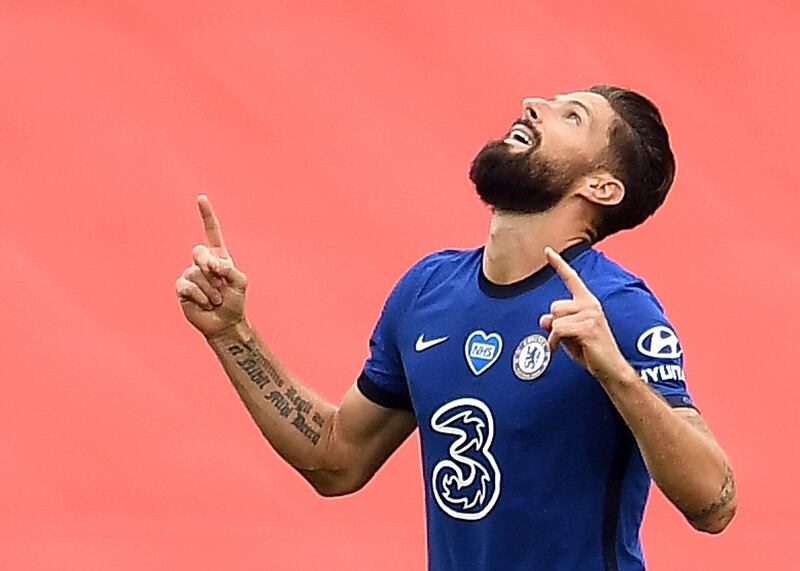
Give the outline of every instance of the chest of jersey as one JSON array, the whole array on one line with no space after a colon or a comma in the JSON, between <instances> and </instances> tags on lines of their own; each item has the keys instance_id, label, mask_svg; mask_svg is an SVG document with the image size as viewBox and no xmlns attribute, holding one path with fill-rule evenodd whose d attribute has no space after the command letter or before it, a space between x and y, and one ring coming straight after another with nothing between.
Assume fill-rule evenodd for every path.
<instances>
[{"instance_id":1,"label":"chest of jersey","mask_svg":"<svg viewBox=\"0 0 800 571\"><path fill-rule=\"evenodd\" d=\"M457 295L421 295L398 332L401 357L420 431L428 495L446 515L462 520L481 520L494 508L502 489L519 491L505 497L535 498L524 490L546 489L553 474L562 474L559 486L569 486L572 477L576 494L581 494L591 471L605 472L618 425L614 410L600 384L560 348L552 353L547 344L547 333L539 328L539 317L548 311L551 303L564 296L556 283L510 299L494 299L465 287ZM508 506L509 498L500 504Z\"/></svg>"},{"instance_id":2,"label":"chest of jersey","mask_svg":"<svg viewBox=\"0 0 800 571\"><path fill-rule=\"evenodd\" d=\"M421 435L430 569L524 569L554 571L644 568L637 535L649 484L648 474L630 433L598 381L569 357L562 347L551 353L538 321L554 301L570 297L561 279L544 269L508 287L489 283L481 272L482 249L471 251L443 251L419 263L396 288L371 342L372 355L365 370L368 380L385 391L374 396L392 407L394 394L405 407L410 397ZM602 302L621 349L634 367L654 367L653 359L643 361L638 341L642 329L667 328L659 307L644 284L596 252L574 247L562 253ZM644 347L660 359L663 355L645 343ZM687 399L681 386L670 389Z\"/></svg>"},{"instance_id":3,"label":"chest of jersey","mask_svg":"<svg viewBox=\"0 0 800 571\"><path fill-rule=\"evenodd\" d=\"M593 414L598 404L607 401L600 385L561 348L552 353L547 343L547 333L538 326L540 316L548 311L551 303L561 297L560 287L543 288L512 299L495 299L484 296L478 291L459 295L421 296L407 317L400 332L401 357L415 410L421 423L443 405L458 398L474 398L486 402L495 414L504 417L503 425L512 430L547 430L577 416ZM603 405L601 413L608 412Z\"/></svg>"}]
</instances>

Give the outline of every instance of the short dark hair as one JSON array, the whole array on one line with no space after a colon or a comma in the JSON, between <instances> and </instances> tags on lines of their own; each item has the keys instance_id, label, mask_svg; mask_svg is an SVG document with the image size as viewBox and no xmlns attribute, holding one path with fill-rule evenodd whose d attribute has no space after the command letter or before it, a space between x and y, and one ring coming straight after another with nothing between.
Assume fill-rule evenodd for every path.
<instances>
[{"instance_id":1,"label":"short dark hair","mask_svg":"<svg viewBox=\"0 0 800 571\"><path fill-rule=\"evenodd\" d=\"M608 101L617 115L609 131L609 171L625 185L625 196L618 205L602 208L595 227L597 241L619 231L632 228L642 223L658 209L665 199L675 175L675 159L669 143L669 137L659 110L649 99L631 90L609 85L597 85L590 87L587 91L601 95Z\"/></svg>"}]
</instances>

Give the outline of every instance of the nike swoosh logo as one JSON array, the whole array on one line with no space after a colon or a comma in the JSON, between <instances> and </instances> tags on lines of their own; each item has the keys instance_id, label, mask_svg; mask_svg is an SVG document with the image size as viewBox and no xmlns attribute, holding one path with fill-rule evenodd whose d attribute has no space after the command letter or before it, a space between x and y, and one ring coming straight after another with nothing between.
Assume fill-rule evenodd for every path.
<instances>
[{"instance_id":1,"label":"nike swoosh logo","mask_svg":"<svg viewBox=\"0 0 800 571\"><path fill-rule=\"evenodd\" d=\"M424 340L424 334L420 335L416 342L415 346L416 352L421 352L426 350L445 341L450 337L446 337L448 336L428 340Z\"/></svg>"}]
</instances>

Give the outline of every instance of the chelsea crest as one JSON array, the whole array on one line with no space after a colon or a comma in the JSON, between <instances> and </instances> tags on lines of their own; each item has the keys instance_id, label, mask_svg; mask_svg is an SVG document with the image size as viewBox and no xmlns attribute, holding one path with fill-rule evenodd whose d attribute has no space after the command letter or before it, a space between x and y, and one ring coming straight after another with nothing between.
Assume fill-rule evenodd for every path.
<instances>
[{"instance_id":1,"label":"chelsea crest","mask_svg":"<svg viewBox=\"0 0 800 571\"><path fill-rule=\"evenodd\" d=\"M546 338L539 334L533 334L524 338L517 346L513 356L513 369L516 376L521 380L526 381L530 381L534 380L544 373L549 364L551 354L549 345Z\"/></svg>"}]
</instances>

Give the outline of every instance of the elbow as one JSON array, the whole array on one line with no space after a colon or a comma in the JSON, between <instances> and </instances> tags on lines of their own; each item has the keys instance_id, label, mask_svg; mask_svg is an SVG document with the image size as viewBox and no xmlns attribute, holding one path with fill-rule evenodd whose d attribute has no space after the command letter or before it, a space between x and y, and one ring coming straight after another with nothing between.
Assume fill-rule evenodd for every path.
<instances>
[{"instance_id":1,"label":"elbow","mask_svg":"<svg viewBox=\"0 0 800 571\"><path fill-rule=\"evenodd\" d=\"M722 510L708 517L698 520L689 519L689 523L698 531L713 535L721 534L728 526L735 516L737 509L735 498L731 503Z\"/></svg>"},{"instance_id":2,"label":"elbow","mask_svg":"<svg viewBox=\"0 0 800 571\"><path fill-rule=\"evenodd\" d=\"M690 522L694 529L700 532L712 535L717 535L723 532L728 526L732 518L733 514L732 512L731 518L723 520L710 522Z\"/></svg>"},{"instance_id":3,"label":"elbow","mask_svg":"<svg viewBox=\"0 0 800 571\"><path fill-rule=\"evenodd\" d=\"M334 498L349 495L350 492L347 490L342 488L330 487L314 486L315 490L320 497L329 498Z\"/></svg>"},{"instance_id":4,"label":"elbow","mask_svg":"<svg viewBox=\"0 0 800 571\"><path fill-rule=\"evenodd\" d=\"M685 514L693 527L698 531L715 535L720 533L726 529L736 514L737 508L737 495L733 472L730 465L725 462L725 477L715 500L706 508L695 514Z\"/></svg>"},{"instance_id":5,"label":"elbow","mask_svg":"<svg viewBox=\"0 0 800 571\"><path fill-rule=\"evenodd\" d=\"M360 488L344 485L338 485L332 484L318 485L312 484L318 495L325 498L334 498L349 495L357 491Z\"/></svg>"},{"instance_id":6,"label":"elbow","mask_svg":"<svg viewBox=\"0 0 800 571\"><path fill-rule=\"evenodd\" d=\"M354 493L360 490L367 482L369 478L359 478L347 473L346 471L328 471L324 472L316 472L312 474L305 473L303 474L320 497L331 498L346 496Z\"/></svg>"},{"instance_id":7,"label":"elbow","mask_svg":"<svg viewBox=\"0 0 800 571\"><path fill-rule=\"evenodd\" d=\"M355 493L364 487L375 473L377 467L366 461L363 455L351 446L333 441L329 435L325 449L319 457L317 465L311 469L297 468L303 476L312 486L319 496L327 498L333 498L345 496Z\"/></svg>"}]
</instances>

